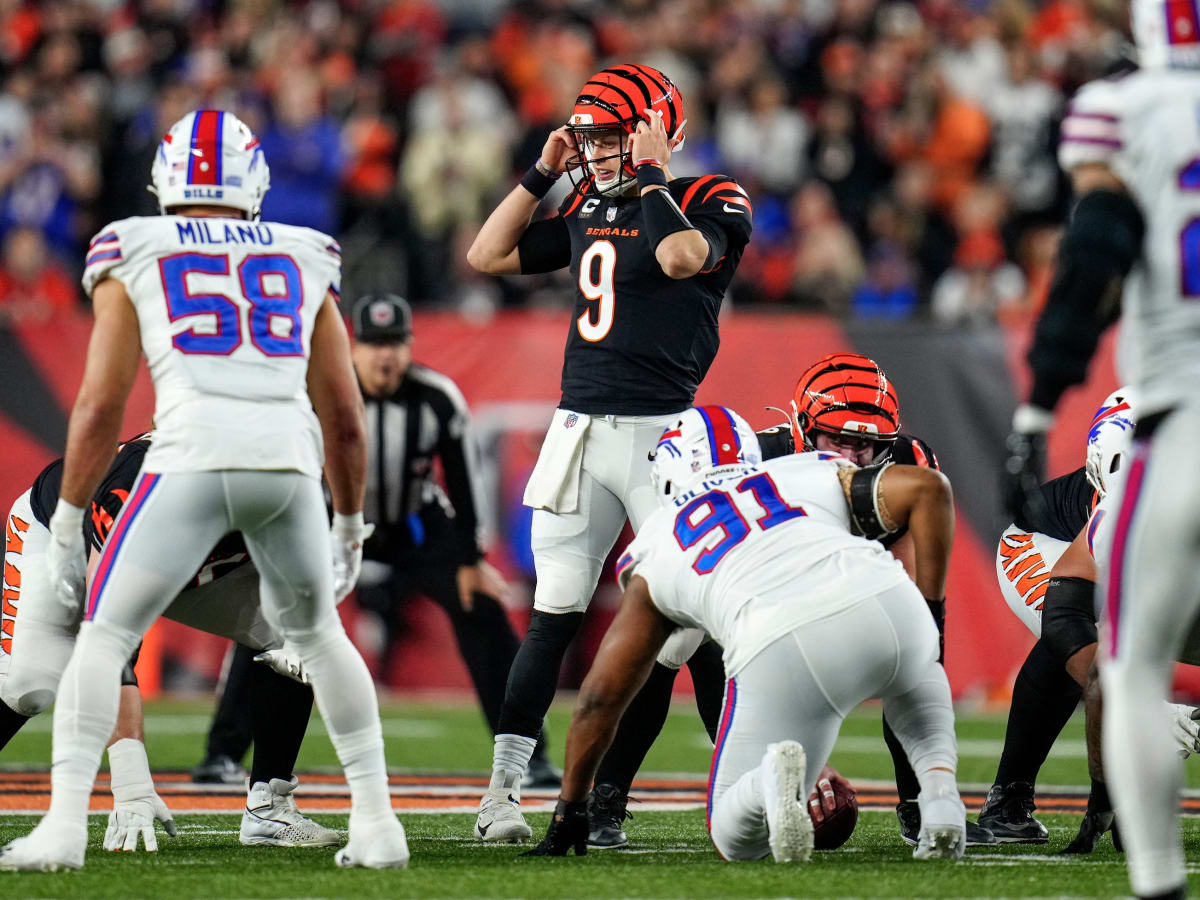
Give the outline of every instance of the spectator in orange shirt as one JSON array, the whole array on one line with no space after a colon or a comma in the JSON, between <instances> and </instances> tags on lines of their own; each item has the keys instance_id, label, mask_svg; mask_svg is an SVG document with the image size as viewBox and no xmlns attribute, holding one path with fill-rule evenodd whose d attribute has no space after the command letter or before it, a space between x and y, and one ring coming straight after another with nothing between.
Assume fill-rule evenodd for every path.
<instances>
[{"instance_id":1,"label":"spectator in orange shirt","mask_svg":"<svg viewBox=\"0 0 1200 900\"><path fill-rule=\"evenodd\" d=\"M18 227L10 231L4 242L3 264L0 268L0 328L28 322L45 321L57 312L74 308L78 301L78 289L64 269L50 257L44 237L38 230L27 227Z\"/></svg>"}]
</instances>

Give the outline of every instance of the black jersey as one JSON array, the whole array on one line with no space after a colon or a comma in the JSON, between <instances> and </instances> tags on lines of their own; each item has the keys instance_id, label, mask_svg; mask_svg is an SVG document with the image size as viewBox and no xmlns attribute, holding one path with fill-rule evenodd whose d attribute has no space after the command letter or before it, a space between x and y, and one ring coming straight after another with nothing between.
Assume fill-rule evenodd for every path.
<instances>
[{"instance_id":1,"label":"black jersey","mask_svg":"<svg viewBox=\"0 0 1200 900\"><path fill-rule=\"evenodd\" d=\"M724 295L752 232L752 209L744 191L727 175L672 179L667 188L691 224L703 233L711 250L702 270L688 279L672 279L661 270L645 232L640 196L611 198L591 193L587 180L567 198L555 217L530 225L518 244L522 273L548 272L568 266L577 288L564 357L561 407L588 414L660 415L691 407L696 391L714 359L719 345L718 314Z\"/></svg>"},{"instance_id":2,"label":"black jersey","mask_svg":"<svg viewBox=\"0 0 1200 900\"><path fill-rule=\"evenodd\" d=\"M1036 492L1041 498L1040 511L1031 517L1018 517L1014 524L1023 531L1040 533L1059 540L1071 542L1085 526L1098 499L1098 495L1086 477L1085 468L1081 467L1071 473L1051 480L1041 485Z\"/></svg>"},{"instance_id":3,"label":"black jersey","mask_svg":"<svg viewBox=\"0 0 1200 900\"><path fill-rule=\"evenodd\" d=\"M100 551L117 517L132 491L151 441L151 435L143 434L120 444L115 458L92 498L89 510L85 513L83 530L86 546ZM204 564L188 587L207 582L249 559L241 533L233 533L226 536L215 546ZM59 458L39 472L31 491L31 508L38 521L47 527L57 503L61 486L63 460Z\"/></svg>"},{"instance_id":4,"label":"black jersey","mask_svg":"<svg viewBox=\"0 0 1200 900\"><path fill-rule=\"evenodd\" d=\"M879 462L891 461L900 464L922 466L940 470L936 456L931 446L923 440L910 434L900 433L885 456ZM795 452L795 444L790 426L786 423L756 432L764 460L778 458ZM879 541L886 547L890 547L901 539L908 532L907 525L897 531L883 537Z\"/></svg>"}]
</instances>

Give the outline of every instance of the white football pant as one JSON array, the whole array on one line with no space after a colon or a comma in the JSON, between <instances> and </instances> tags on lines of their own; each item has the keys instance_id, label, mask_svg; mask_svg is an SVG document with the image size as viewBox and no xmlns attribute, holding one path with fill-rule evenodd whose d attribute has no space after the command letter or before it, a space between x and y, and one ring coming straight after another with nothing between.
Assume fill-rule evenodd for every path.
<instances>
[{"instance_id":1,"label":"white football pant","mask_svg":"<svg viewBox=\"0 0 1200 900\"><path fill-rule=\"evenodd\" d=\"M655 448L664 430L679 418L678 413L662 416L615 416L582 418L574 428L585 428L577 503L573 512L551 512L546 509L533 510L531 541L537 577L534 598L534 609L550 613L582 612L587 608L596 589L603 565L628 518L635 532L657 507L650 479L649 453ZM573 446L552 440L570 413L558 410L541 454L578 452Z\"/></svg>"},{"instance_id":2,"label":"white football pant","mask_svg":"<svg viewBox=\"0 0 1200 900\"><path fill-rule=\"evenodd\" d=\"M1041 533L1024 531L1013 524L1006 529L1001 538L997 549L996 564L997 579L1004 599L1013 612L1036 638L1040 638L1043 604L1053 567L1070 544Z\"/></svg>"},{"instance_id":3,"label":"white football pant","mask_svg":"<svg viewBox=\"0 0 1200 900\"><path fill-rule=\"evenodd\" d=\"M40 714L53 703L61 677L71 655L79 625L51 594L45 554L50 532L32 515L29 490L16 499L7 519L4 590L4 639L0 643L0 701L25 716ZM282 643L265 618L259 599L259 578L254 566L246 562L215 580L209 580L178 595L162 615L199 630L222 636L255 649L273 649Z\"/></svg>"},{"instance_id":4,"label":"white football pant","mask_svg":"<svg viewBox=\"0 0 1200 900\"><path fill-rule=\"evenodd\" d=\"M383 744L374 687L365 665L344 632L335 609L327 513L319 480L290 471L224 471L154 474L143 471L111 530L85 599L86 619L63 677L54 716L52 795L48 820L72 830L85 825L87 806L101 754L116 720L120 670L142 635L193 576L219 538L232 531L241 531L260 574L263 611L277 633L294 644L311 678L316 699L346 773L352 794L351 833L392 814L383 757Z\"/></svg>"},{"instance_id":5,"label":"white football pant","mask_svg":"<svg viewBox=\"0 0 1200 900\"><path fill-rule=\"evenodd\" d=\"M804 625L772 643L728 681L708 787L708 828L717 851L727 860L755 860L770 854L759 767L768 744L786 740L797 740L805 750L807 764L801 802L805 805L834 744L843 719L859 702L882 696L886 714L924 788L927 774L934 768L956 769L957 755L950 691L944 671L937 663L937 631L918 589L905 583L833 615Z\"/></svg>"},{"instance_id":6,"label":"white football pant","mask_svg":"<svg viewBox=\"0 0 1200 900\"><path fill-rule=\"evenodd\" d=\"M1104 765L1126 851L1133 891L1139 895L1158 894L1186 884L1178 821L1178 795L1183 783L1182 761L1170 736L1166 708L1161 701L1167 697L1177 657L1200 606L1200 470L1191 464L1200 432L1200 404L1193 402L1164 418L1149 442L1137 440L1114 530L1109 566L1100 591L1106 607L1101 618Z\"/></svg>"}]
</instances>

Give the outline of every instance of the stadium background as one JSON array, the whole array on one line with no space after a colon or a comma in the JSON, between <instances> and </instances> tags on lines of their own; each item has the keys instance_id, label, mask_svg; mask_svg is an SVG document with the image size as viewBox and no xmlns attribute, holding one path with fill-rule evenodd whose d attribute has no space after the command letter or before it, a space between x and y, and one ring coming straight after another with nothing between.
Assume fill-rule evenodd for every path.
<instances>
[{"instance_id":1,"label":"stadium background","mask_svg":"<svg viewBox=\"0 0 1200 900\"><path fill-rule=\"evenodd\" d=\"M582 81L608 60L634 60L660 67L682 88L688 119L686 146L671 162L677 176L721 170L738 178L754 200L755 232L723 312L722 348L699 399L732 405L759 427L780 422L798 372L823 353L852 348L876 357L899 387L903 425L931 442L957 490L959 531L950 585L948 669L957 696L1002 697L1031 639L1001 601L994 577L994 545L1005 523L996 484L1009 417L1027 376L1022 360L1033 318L1044 301L1068 193L1054 161L1057 127L1074 88L1119 61L1124 41L1111 7L1079 0L925 0L777 0L636 2L431 0L304 2L170 0L67 2L0 2L0 502L9 503L64 446L66 417L80 377L90 319L76 282L87 241L107 220L158 212L145 187L153 151L170 122L199 105L233 109L260 135L273 177L262 218L319 228L339 237L345 254L344 298L379 289L404 293L417 309L415 358L453 376L473 406L487 465L492 556L514 583L511 613L518 621L528 614L532 569L520 492L555 402L572 287L562 276L486 279L468 270L464 254L481 220L536 156L547 133L564 119ZM394 669L380 676L395 688L468 686L444 617L429 604L417 604ZM157 629L139 673L149 687L188 688L212 683L222 658L222 643L169 624ZM1068 396L1051 449L1052 475L1081 464L1086 422L1115 381L1110 339L1086 386ZM608 580L565 683L579 678L617 598ZM145 429L153 405L144 376L127 411L126 434ZM350 600L342 611L369 658L376 636Z\"/></svg>"}]
</instances>

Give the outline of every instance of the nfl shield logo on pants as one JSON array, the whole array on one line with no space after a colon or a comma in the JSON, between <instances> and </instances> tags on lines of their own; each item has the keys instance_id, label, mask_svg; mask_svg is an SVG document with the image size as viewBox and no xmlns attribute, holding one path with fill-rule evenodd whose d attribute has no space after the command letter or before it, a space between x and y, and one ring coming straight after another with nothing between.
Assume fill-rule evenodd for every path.
<instances>
[{"instance_id":1,"label":"nfl shield logo on pants","mask_svg":"<svg viewBox=\"0 0 1200 900\"><path fill-rule=\"evenodd\" d=\"M617 213L617 207L611 207L606 210L606 221L611 223L615 220Z\"/></svg>"},{"instance_id":2,"label":"nfl shield logo on pants","mask_svg":"<svg viewBox=\"0 0 1200 900\"><path fill-rule=\"evenodd\" d=\"M564 419L564 428L572 428L578 421L578 417L576 413L572 412Z\"/></svg>"}]
</instances>

